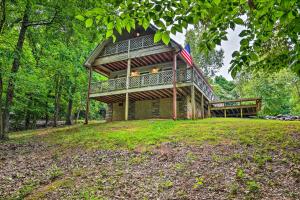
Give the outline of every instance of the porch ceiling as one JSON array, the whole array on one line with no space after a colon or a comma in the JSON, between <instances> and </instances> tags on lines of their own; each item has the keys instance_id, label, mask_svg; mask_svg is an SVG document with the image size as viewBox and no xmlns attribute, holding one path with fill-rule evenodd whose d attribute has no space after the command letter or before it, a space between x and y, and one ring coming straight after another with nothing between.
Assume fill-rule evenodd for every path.
<instances>
[{"instance_id":1,"label":"porch ceiling","mask_svg":"<svg viewBox=\"0 0 300 200\"><path fill-rule=\"evenodd\" d=\"M164 52L162 53L149 55L147 56L139 57L131 59L131 68L133 68L150 65L167 62L169 62L173 60L173 52ZM99 67L95 67L100 69L104 67L110 71L116 71L123 70L127 68L127 59L125 60L123 60L115 62L104 64Z\"/></svg>"},{"instance_id":2,"label":"porch ceiling","mask_svg":"<svg viewBox=\"0 0 300 200\"><path fill-rule=\"evenodd\" d=\"M129 100L132 101L147 100L151 100L163 98L171 98L173 95L172 88L167 88L169 89L152 90L148 91L138 92L129 93ZM124 102L125 100L125 94L123 93L124 94L111 95L96 97L93 98L97 100L98 100L105 103L111 103ZM177 95L178 97L185 96L189 93L189 87L180 87L182 88L177 88Z\"/></svg>"}]
</instances>

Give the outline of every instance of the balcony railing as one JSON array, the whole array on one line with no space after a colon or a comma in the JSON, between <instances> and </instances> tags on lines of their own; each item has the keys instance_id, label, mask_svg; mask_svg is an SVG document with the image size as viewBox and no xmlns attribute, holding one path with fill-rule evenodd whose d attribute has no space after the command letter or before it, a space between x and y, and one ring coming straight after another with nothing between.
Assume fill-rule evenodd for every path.
<instances>
[{"instance_id":1,"label":"balcony railing","mask_svg":"<svg viewBox=\"0 0 300 200\"><path fill-rule=\"evenodd\" d=\"M147 36L142 36L131 39L125 40L119 42L113 43L105 47L104 51L102 52L101 57L128 52L128 48L130 45L130 51L154 46L163 44L160 42L154 43L154 36L152 35L145 35Z\"/></svg>"},{"instance_id":2,"label":"balcony railing","mask_svg":"<svg viewBox=\"0 0 300 200\"><path fill-rule=\"evenodd\" d=\"M128 89L148 87L154 86L165 85L171 85L173 82L173 73L172 69L167 71L164 71L156 73L130 77L128 83ZM215 98L214 94L210 87L207 84L204 79L197 71L190 69L182 69L176 71L176 82L179 83L194 82L204 93L210 100L214 100ZM91 94L98 93L111 92L113 91L126 90L126 76L121 78L111 79L105 81L97 82L92 83L91 88Z\"/></svg>"}]
</instances>

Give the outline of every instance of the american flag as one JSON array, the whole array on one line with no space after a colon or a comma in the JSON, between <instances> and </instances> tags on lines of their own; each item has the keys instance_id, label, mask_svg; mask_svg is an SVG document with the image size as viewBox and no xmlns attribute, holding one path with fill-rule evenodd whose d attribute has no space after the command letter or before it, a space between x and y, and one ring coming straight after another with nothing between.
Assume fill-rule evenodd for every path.
<instances>
[{"instance_id":1,"label":"american flag","mask_svg":"<svg viewBox=\"0 0 300 200\"><path fill-rule=\"evenodd\" d=\"M190 52L190 46L191 45L187 44L184 49L181 50L180 53L182 57L183 57L190 66L194 65L193 64L192 58Z\"/></svg>"}]
</instances>

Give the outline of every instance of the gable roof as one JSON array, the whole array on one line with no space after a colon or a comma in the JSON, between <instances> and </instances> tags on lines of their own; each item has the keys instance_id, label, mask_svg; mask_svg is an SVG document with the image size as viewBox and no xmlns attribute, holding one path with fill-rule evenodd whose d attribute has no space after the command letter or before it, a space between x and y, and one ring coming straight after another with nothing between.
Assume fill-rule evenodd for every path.
<instances>
[{"instance_id":1,"label":"gable roof","mask_svg":"<svg viewBox=\"0 0 300 200\"><path fill-rule=\"evenodd\" d=\"M86 67L91 67L97 57L108 43L112 42L112 40L111 39L107 39L97 45L95 49L93 50L89 56L85 61L83 65ZM178 50L179 52L182 48L182 46L174 40L171 37L170 41L170 45ZM154 25L150 24L149 28L145 31L150 30L156 32L158 30Z\"/></svg>"}]
</instances>

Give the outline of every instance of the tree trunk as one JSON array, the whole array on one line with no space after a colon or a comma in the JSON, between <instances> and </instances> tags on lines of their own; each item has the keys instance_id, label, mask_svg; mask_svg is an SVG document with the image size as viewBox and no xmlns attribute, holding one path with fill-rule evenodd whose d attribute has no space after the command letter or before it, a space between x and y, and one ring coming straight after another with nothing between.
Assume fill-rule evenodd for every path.
<instances>
[{"instance_id":1,"label":"tree trunk","mask_svg":"<svg viewBox=\"0 0 300 200\"><path fill-rule=\"evenodd\" d=\"M0 13L3 13L1 14L0 25L0 34L2 31L5 23L6 17L6 0L1 0L0 6L1 8Z\"/></svg>"},{"instance_id":2,"label":"tree trunk","mask_svg":"<svg viewBox=\"0 0 300 200\"><path fill-rule=\"evenodd\" d=\"M77 113L76 119L75 121L76 125L79 119L80 113L80 108Z\"/></svg>"},{"instance_id":3,"label":"tree trunk","mask_svg":"<svg viewBox=\"0 0 300 200\"><path fill-rule=\"evenodd\" d=\"M0 73L0 140L3 140L7 138L7 136L4 131L4 126L3 128L4 124L3 119L2 104L2 99L3 87L2 72L1 70Z\"/></svg>"},{"instance_id":4,"label":"tree trunk","mask_svg":"<svg viewBox=\"0 0 300 200\"><path fill-rule=\"evenodd\" d=\"M29 18L30 5L29 1L28 1L24 12L20 30L18 39L16 47L14 53L14 57L12 66L11 71L8 82L6 98L4 113L4 131L7 132L9 131L9 117L11 107L13 100L15 85L14 86L15 76L19 70L20 64L20 60L24 42L26 33L28 26L27 26Z\"/></svg>"},{"instance_id":5,"label":"tree trunk","mask_svg":"<svg viewBox=\"0 0 300 200\"><path fill-rule=\"evenodd\" d=\"M65 125L72 125L72 113L73 99L71 96L68 102L68 106L66 120Z\"/></svg>"},{"instance_id":6,"label":"tree trunk","mask_svg":"<svg viewBox=\"0 0 300 200\"><path fill-rule=\"evenodd\" d=\"M0 68L0 140L3 140L7 138L7 136L4 131L4 127L3 112L2 113L3 109L2 100L3 86L2 71L3 71L1 67ZM0 13L3 13L1 14L0 25L0 35L3 29L6 18L6 4L5 6L6 1L5 0L1 0L1 8Z\"/></svg>"},{"instance_id":7,"label":"tree trunk","mask_svg":"<svg viewBox=\"0 0 300 200\"><path fill-rule=\"evenodd\" d=\"M25 128L26 130L30 128L31 114L30 109L32 105L32 94L30 94L28 95L28 99L27 106L25 112L25 121L24 119L25 123Z\"/></svg>"},{"instance_id":8,"label":"tree trunk","mask_svg":"<svg viewBox=\"0 0 300 200\"><path fill-rule=\"evenodd\" d=\"M48 109L48 99L45 106L45 125L43 126L47 127L48 125L49 118Z\"/></svg>"},{"instance_id":9,"label":"tree trunk","mask_svg":"<svg viewBox=\"0 0 300 200\"><path fill-rule=\"evenodd\" d=\"M56 79L55 96L55 106L54 113L53 126L56 127L57 125L58 118L59 116L60 100L62 87L62 83L60 76L61 75L57 75Z\"/></svg>"},{"instance_id":10,"label":"tree trunk","mask_svg":"<svg viewBox=\"0 0 300 200\"><path fill-rule=\"evenodd\" d=\"M74 84L75 85L71 85L71 89L69 97L68 106L67 114L66 116L66 120L65 124L68 125L72 125L72 116L73 100L73 96L76 90L76 85Z\"/></svg>"}]
</instances>

